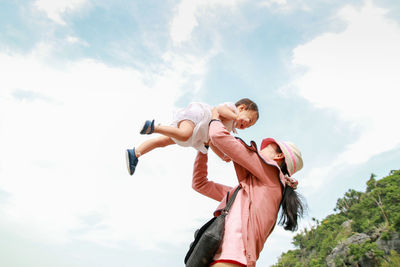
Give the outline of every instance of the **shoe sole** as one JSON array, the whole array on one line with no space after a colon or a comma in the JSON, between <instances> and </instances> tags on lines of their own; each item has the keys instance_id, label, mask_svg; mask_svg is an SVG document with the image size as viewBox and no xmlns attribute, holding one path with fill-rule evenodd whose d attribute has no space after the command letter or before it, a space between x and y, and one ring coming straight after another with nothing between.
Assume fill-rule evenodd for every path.
<instances>
[{"instance_id":1,"label":"shoe sole","mask_svg":"<svg viewBox=\"0 0 400 267\"><path fill-rule=\"evenodd\" d=\"M145 121L140 129L140 134L142 134L142 135L146 134L146 131L144 129L146 125L147 121Z\"/></svg>"},{"instance_id":2,"label":"shoe sole","mask_svg":"<svg viewBox=\"0 0 400 267\"><path fill-rule=\"evenodd\" d=\"M126 163L127 169L129 174L131 175L134 173L131 173L130 164L130 158L128 150L125 151Z\"/></svg>"}]
</instances>

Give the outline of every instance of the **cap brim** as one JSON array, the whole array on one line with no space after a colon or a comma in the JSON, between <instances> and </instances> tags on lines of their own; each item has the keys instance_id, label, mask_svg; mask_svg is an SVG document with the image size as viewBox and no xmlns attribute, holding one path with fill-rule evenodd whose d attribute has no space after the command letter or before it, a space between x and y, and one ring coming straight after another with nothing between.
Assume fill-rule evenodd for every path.
<instances>
[{"instance_id":1,"label":"cap brim","mask_svg":"<svg viewBox=\"0 0 400 267\"><path fill-rule=\"evenodd\" d=\"M266 138L264 139L263 139L261 143L260 150L264 149L267 146L272 143L274 143L278 144L276 140L272 138Z\"/></svg>"}]
</instances>

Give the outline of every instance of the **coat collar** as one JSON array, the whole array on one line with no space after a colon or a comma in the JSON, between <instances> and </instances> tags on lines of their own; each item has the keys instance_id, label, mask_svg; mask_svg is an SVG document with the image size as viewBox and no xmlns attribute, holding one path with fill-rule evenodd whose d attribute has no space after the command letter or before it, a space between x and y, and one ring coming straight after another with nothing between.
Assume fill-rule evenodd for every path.
<instances>
[{"instance_id":1,"label":"coat collar","mask_svg":"<svg viewBox=\"0 0 400 267\"><path fill-rule=\"evenodd\" d=\"M258 150L257 145L254 140L250 141L250 145L246 144L246 142L242 139L238 137L234 137L237 139L248 149L256 153L257 153L258 157L262 160L263 163L269 165L269 166L273 166L277 168L279 172L278 179L279 179L281 183L282 189L285 187L284 176L280 168L275 161L265 160L263 156L261 155L260 154Z\"/></svg>"}]
</instances>

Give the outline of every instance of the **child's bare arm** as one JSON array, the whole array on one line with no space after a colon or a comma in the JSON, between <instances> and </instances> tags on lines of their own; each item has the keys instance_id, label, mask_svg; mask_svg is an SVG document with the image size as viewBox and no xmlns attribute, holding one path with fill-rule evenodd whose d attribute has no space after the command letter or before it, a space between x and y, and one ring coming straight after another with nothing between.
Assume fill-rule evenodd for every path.
<instances>
[{"instance_id":1,"label":"child's bare arm","mask_svg":"<svg viewBox=\"0 0 400 267\"><path fill-rule=\"evenodd\" d=\"M220 119L231 120L236 120L237 116L237 114L230 108L226 105L220 105L216 107L217 111L222 118Z\"/></svg>"}]
</instances>

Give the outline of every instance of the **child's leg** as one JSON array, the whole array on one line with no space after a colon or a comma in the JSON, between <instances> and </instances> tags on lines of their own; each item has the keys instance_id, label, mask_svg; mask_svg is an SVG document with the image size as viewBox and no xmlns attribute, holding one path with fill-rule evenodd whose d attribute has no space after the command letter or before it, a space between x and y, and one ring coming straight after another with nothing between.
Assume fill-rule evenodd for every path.
<instances>
[{"instance_id":1,"label":"child's leg","mask_svg":"<svg viewBox=\"0 0 400 267\"><path fill-rule=\"evenodd\" d=\"M195 125L192 121L188 120L183 120L178 124L178 128L171 126L163 126L159 125L155 126L154 131L155 133L159 133L169 137L174 138L180 141L185 141L189 139L192 136Z\"/></svg>"},{"instance_id":2,"label":"child's leg","mask_svg":"<svg viewBox=\"0 0 400 267\"><path fill-rule=\"evenodd\" d=\"M135 149L135 153L138 158L143 155L152 150L156 148L163 147L173 144L175 144L175 143L170 137L166 136L161 136L159 137L150 139L144 142L137 147Z\"/></svg>"}]
</instances>

